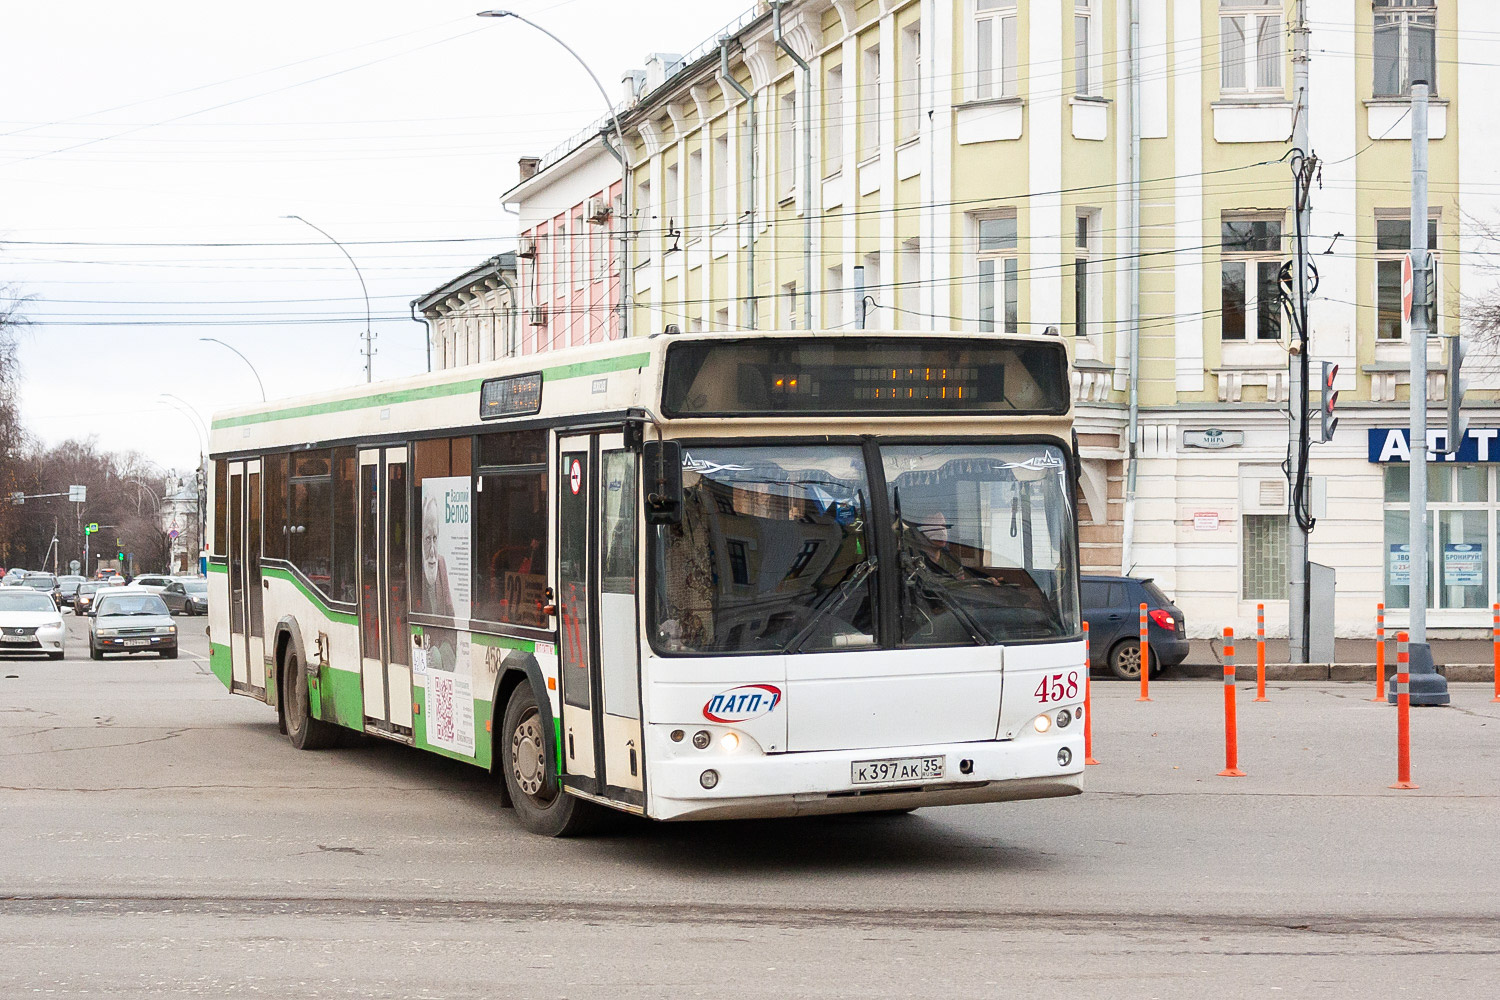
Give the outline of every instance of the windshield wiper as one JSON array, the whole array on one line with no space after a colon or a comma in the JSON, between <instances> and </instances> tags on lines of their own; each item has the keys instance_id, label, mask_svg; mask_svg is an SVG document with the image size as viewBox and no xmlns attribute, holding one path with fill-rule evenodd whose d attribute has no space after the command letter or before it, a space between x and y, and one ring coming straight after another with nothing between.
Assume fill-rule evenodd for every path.
<instances>
[{"instance_id":1,"label":"windshield wiper","mask_svg":"<svg viewBox=\"0 0 1500 1000\"><path fill-rule=\"evenodd\" d=\"M903 552L903 558L907 565L907 583L916 582L924 596L936 600L953 613L977 645L998 645L998 641L992 633L975 619L971 613L935 578L933 572L922 560L921 556L908 550Z\"/></svg>"},{"instance_id":2,"label":"windshield wiper","mask_svg":"<svg viewBox=\"0 0 1500 1000\"><path fill-rule=\"evenodd\" d=\"M810 636L818 624L828 615L842 606L853 593L866 581L876 568L878 560L874 557L870 557L856 565L842 583L837 586L822 606L818 608L801 630L783 647L782 652L786 654L794 653Z\"/></svg>"}]
</instances>

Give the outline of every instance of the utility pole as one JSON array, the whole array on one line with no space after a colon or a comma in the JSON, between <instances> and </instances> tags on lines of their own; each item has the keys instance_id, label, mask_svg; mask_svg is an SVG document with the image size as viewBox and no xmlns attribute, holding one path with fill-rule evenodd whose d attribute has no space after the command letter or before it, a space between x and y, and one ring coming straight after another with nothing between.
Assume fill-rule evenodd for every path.
<instances>
[{"instance_id":1,"label":"utility pole","mask_svg":"<svg viewBox=\"0 0 1500 1000\"><path fill-rule=\"evenodd\" d=\"M1446 678L1436 672L1426 634L1427 585L1431 576L1428 555L1432 536L1427 524L1427 467L1428 445L1427 420L1427 356L1431 311L1437 304L1427 298L1427 278L1432 262L1428 249L1428 122L1429 82L1413 80L1411 94L1412 194L1410 219L1412 280L1409 330L1410 346L1410 435L1409 490L1410 504L1409 545L1409 613L1410 703L1414 705L1446 705L1449 701ZM1392 678L1389 699L1395 702L1395 682Z\"/></svg>"},{"instance_id":2,"label":"utility pole","mask_svg":"<svg viewBox=\"0 0 1500 1000\"><path fill-rule=\"evenodd\" d=\"M1294 102L1293 167L1295 183L1295 261L1293 266L1294 342L1289 357L1290 414L1291 418L1288 464L1291 504L1288 527L1289 660L1305 664L1309 657L1309 627L1310 603L1308 537L1311 525L1307 512L1307 478L1309 387L1309 335L1306 304L1308 295L1306 241L1311 229L1310 183L1304 181L1304 173L1311 162L1309 78L1310 60L1306 0L1296 0L1292 31L1293 47Z\"/></svg>"}]
</instances>

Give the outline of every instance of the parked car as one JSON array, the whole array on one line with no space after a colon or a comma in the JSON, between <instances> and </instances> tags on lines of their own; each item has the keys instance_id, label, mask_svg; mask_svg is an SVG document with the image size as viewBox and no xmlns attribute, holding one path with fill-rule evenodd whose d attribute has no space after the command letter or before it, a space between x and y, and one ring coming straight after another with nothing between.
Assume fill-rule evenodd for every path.
<instances>
[{"instance_id":1,"label":"parked car","mask_svg":"<svg viewBox=\"0 0 1500 1000\"><path fill-rule=\"evenodd\" d=\"M58 587L58 597L60 605L71 607L74 602L77 589L85 581L85 577L74 575L66 575L57 577Z\"/></svg>"},{"instance_id":2,"label":"parked car","mask_svg":"<svg viewBox=\"0 0 1500 1000\"><path fill-rule=\"evenodd\" d=\"M160 594L165 588L173 582L173 578L165 575L147 574L135 577L130 586Z\"/></svg>"},{"instance_id":3,"label":"parked car","mask_svg":"<svg viewBox=\"0 0 1500 1000\"><path fill-rule=\"evenodd\" d=\"M50 659L61 660L65 653L66 629L60 612L50 595L26 588L15 588L0 593L0 652L45 652Z\"/></svg>"},{"instance_id":4,"label":"parked car","mask_svg":"<svg viewBox=\"0 0 1500 1000\"><path fill-rule=\"evenodd\" d=\"M206 615L208 611L207 580L202 578L187 578L174 580L163 589L160 595L165 603L172 612L188 615Z\"/></svg>"},{"instance_id":5,"label":"parked car","mask_svg":"<svg viewBox=\"0 0 1500 1000\"><path fill-rule=\"evenodd\" d=\"M93 603L99 591L108 586L104 581L84 581L77 590L73 604L73 613L77 616L91 614Z\"/></svg>"},{"instance_id":6,"label":"parked car","mask_svg":"<svg viewBox=\"0 0 1500 1000\"><path fill-rule=\"evenodd\" d=\"M89 636L91 659L102 660L106 653L155 653L167 660L178 656L177 630L167 607L159 595L133 588L110 588L99 593L95 600Z\"/></svg>"},{"instance_id":7,"label":"parked car","mask_svg":"<svg viewBox=\"0 0 1500 1000\"><path fill-rule=\"evenodd\" d=\"M0 586L12 586L17 587L22 585L27 575L27 571L19 568L12 568L0 582Z\"/></svg>"},{"instance_id":8,"label":"parked car","mask_svg":"<svg viewBox=\"0 0 1500 1000\"><path fill-rule=\"evenodd\" d=\"M1153 676L1185 660L1189 651L1184 618L1181 612L1151 579L1114 576L1082 576L1080 582L1082 614L1090 629L1091 667L1108 667L1116 677L1129 680L1140 677L1139 608L1142 603L1147 605L1149 654Z\"/></svg>"}]
</instances>

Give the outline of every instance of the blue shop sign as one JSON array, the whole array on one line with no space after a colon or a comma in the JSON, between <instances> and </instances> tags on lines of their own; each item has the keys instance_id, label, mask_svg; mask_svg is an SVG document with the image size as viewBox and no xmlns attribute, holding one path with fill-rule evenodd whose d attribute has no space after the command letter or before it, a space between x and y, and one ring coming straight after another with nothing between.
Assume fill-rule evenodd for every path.
<instances>
[{"instance_id":1,"label":"blue shop sign","mask_svg":"<svg viewBox=\"0 0 1500 1000\"><path fill-rule=\"evenodd\" d=\"M1466 463L1500 463L1500 428L1469 428L1455 454L1442 454L1438 449L1446 444L1446 429L1428 430L1428 460L1434 462ZM1377 429L1368 430L1368 459L1373 464L1403 464L1411 461L1410 430L1405 428Z\"/></svg>"}]
</instances>

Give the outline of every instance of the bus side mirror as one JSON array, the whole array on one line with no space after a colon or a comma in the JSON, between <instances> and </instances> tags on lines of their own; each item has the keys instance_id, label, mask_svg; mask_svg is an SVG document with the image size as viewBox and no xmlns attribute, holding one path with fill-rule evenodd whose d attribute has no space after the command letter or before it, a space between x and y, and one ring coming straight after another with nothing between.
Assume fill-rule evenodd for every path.
<instances>
[{"instance_id":1,"label":"bus side mirror","mask_svg":"<svg viewBox=\"0 0 1500 1000\"><path fill-rule=\"evenodd\" d=\"M655 525L679 523L683 512L682 445L675 441L655 441L645 443L642 450L642 466L644 487L646 523Z\"/></svg>"}]
</instances>

